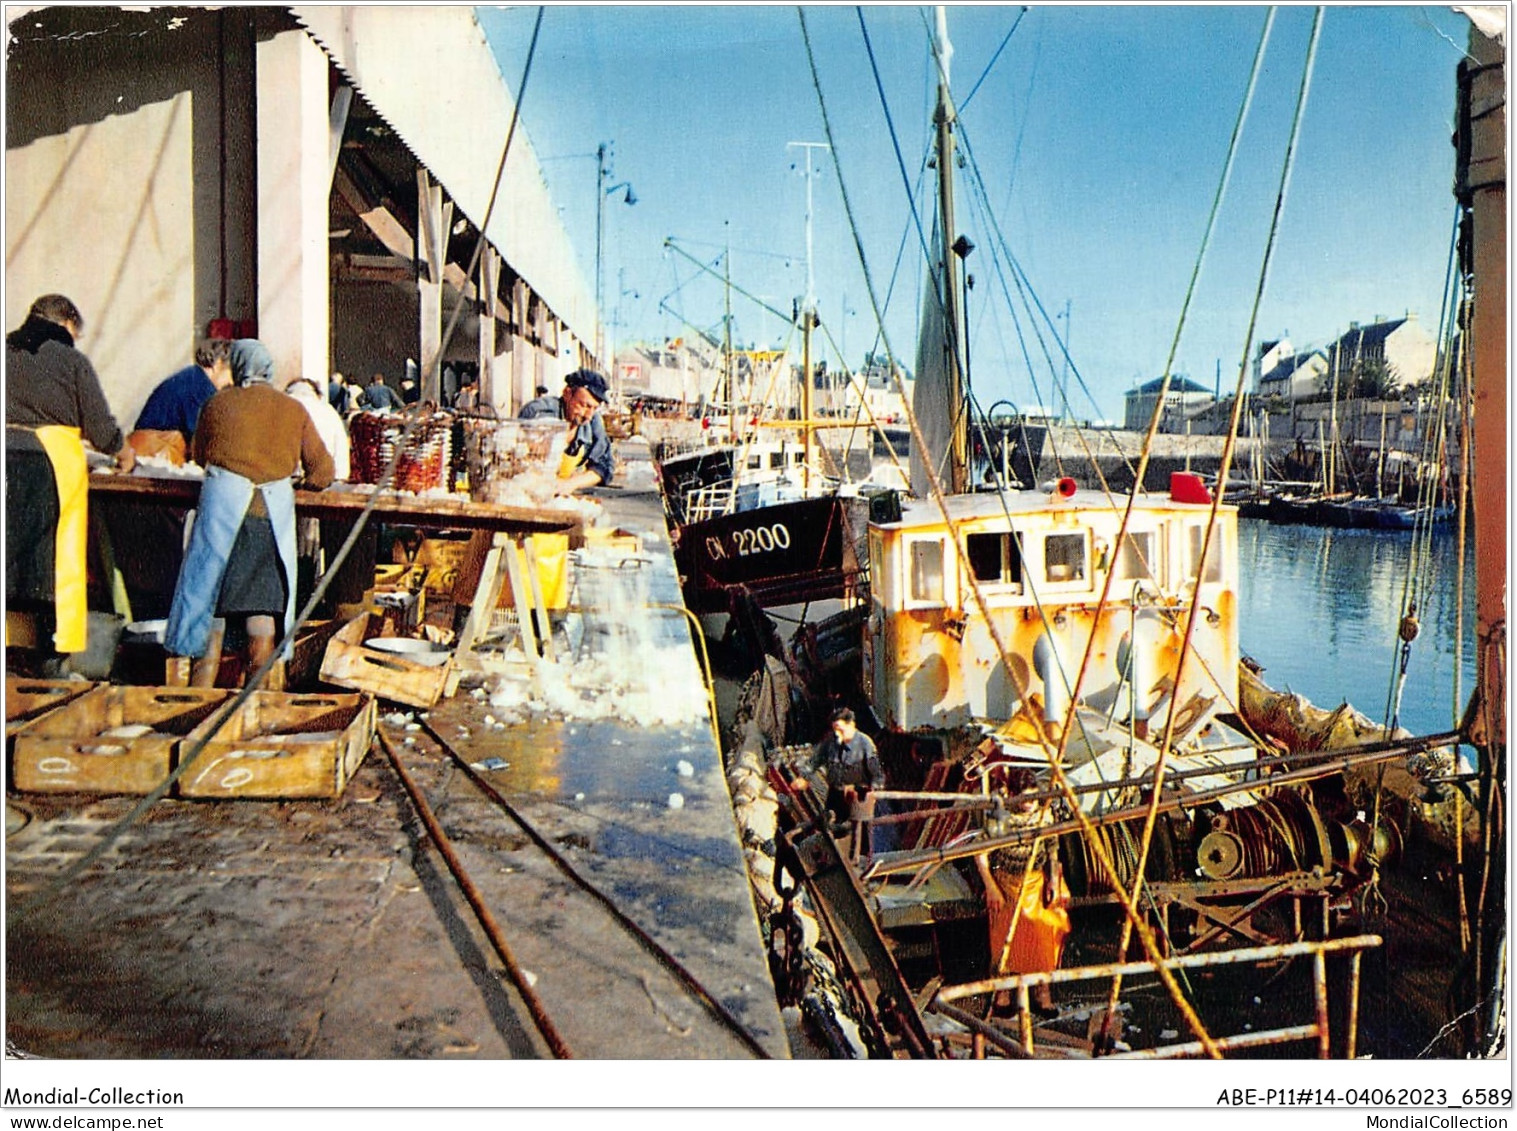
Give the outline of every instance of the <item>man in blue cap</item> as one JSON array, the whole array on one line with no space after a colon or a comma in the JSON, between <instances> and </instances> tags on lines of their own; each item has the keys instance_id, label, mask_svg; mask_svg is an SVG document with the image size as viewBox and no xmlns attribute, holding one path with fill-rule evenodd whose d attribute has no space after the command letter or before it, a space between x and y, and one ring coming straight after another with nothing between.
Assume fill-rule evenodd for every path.
<instances>
[{"instance_id":1,"label":"man in blue cap","mask_svg":"<svg viewBox=\"0 0 1517 1131\"><path fill-rule=\"evenodd\" d=\"M575 493L587 488L609 484L614 466L611 444L599 411L608 397L607 382L603 375L588 369L579 369L567 376L563 393L559 396L543 395L524 405L517 416L522 420L555 418L567 421L570 426L554 492L561 495Z\"/></svg>"}]
</instances>

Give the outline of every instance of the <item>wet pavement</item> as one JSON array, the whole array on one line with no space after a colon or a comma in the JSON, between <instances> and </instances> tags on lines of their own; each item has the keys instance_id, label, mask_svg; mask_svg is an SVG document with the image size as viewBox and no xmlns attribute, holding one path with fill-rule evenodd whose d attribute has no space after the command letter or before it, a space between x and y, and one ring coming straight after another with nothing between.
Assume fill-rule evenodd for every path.
<instances>
[{"instance_id":1,"label":"wet pavement","mask_svg":"<svg viewBox=\"0 0 1517 1131\"><path fill-rule=\"evenodd\" d=\"M29 821L6 837L6 1039L11 1051L46 1058L496 1059L546 1057L550 1049L442 860L378 743L341 797L332 801L161 801L121 833L101 860L54 891L49 882L98 843L135 804L136 798L8 794ZM604 710L595 691L581 691L588 718L552 718L502 701L493 679L440 704L426 722L491 784L563 861L556 864L417 722L391 709L382 727L433 810L566 1046L579 1058L740 1058L789 1056L710 720L640 723L632 706L689 695L700 670L680 613L677 585L656 496L606 492L607 513L618 526L643 534L636 595L649 610L636 661L606 655L584 623L568 636L582 667L629 667L646 687L617 687L617 710ZM612 903L670 955L720 1008L712 1007L620 924L585 885Z\"/></svg>"}]
</instances>

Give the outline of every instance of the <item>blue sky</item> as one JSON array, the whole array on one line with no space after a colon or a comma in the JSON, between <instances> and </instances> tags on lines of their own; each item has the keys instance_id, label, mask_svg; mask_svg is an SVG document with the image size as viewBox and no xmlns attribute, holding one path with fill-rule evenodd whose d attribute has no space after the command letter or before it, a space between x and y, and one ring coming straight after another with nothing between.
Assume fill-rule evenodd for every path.
<instances>
[{"instance_id":1,"label":"blue sky","mask_svg":"<svg viewBox=\"0 0 1517 1131\"><path fill-rule=\"evenodd\" d=\"M1267 10L1249 6L1120 7L1072 5L1031 8L986 5L949 8L953 87L972 158L958 172L958 226L978 247L969 260L972 379L980 402L1055 403L1053 371L1009 276L1003 246L1020 266L1095 399L1072 387L1069 404L1078 416L1120 418L1122 392L1163 372ZM603 261L605 304L617 338L657 339L719 325L722 285L663 248L666 236L708 264L730 246L733 283L785 310L804 290L805 159L786 143L826 139L794 6L549 6L523 107L523 119L593 286L597 143L613 143L612 183L631 182L638 203L607 199ZM1436 334L1453 219L1452 145L1455 69L1468 35L1466 18L1445 7L1387 5L1326 8L1296 159L1255 340L1289 336L1298 347L1324 344L1356 322L1414 312ZM1279 9L1238 158L1177 354L1176 369L1207 385L1236 383L1314 9ZM884 325L895 353L912 363L923 266L910 203L854 7L807 7L806 16L821 87L870 274L882 302L906 241ZM814 271L820 316L852 365L878 334L831 155L814 156ZM932 8L876 5L862 10L898 143L913 185L922 168L934 90L926 36ZM536 8L477 9L512 90L520 77ZM735 338L744 344L779 345L788 327L734 296Z\"/></svg>"}]
</instances>

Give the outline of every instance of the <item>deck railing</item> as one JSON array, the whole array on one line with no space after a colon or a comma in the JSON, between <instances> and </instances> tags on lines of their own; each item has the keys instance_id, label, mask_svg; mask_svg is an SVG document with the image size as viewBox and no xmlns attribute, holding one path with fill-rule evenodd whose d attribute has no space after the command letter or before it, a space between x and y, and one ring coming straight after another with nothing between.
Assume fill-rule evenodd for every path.
<instances>
[{"instance_id":1,"label":"deck railing","mask_svg":"<svg viewBox=\"0 0 1517 1131\"><path fill-rule=\"evenodd\" d=\"M1155 973L1160 966L1173 970L1276 961L1310 955L1313 963L1314 1021L1306 1024L1212 1038L1212 1045L1219 1051L1252 1048L1298 1040L1316 1040L1318 1058L1329 1059L1330 1047L1326 962L1327 954L1348 952L1350 965L1345 1055L1348 1060L1356 1057L1361 961L1363 951L1383 944L1377 935L1360 935L1346 938L1304 941L1169 957L1157 963L1145 961L1105 964L999 977L939 989L927 1008L961 1024L1014 1058L1035 1056L1030 990L1033 986L1127 977ZM1019 1041L953 1004L963 998L1014 990L1019 1012ZM1205 1045L1196 1041L1112 1054L1102 1059L1176 1059L1204 1055ZM984 1047L978 1039L974 1044L978 1054Z\"/></svg>"}]
</instances>

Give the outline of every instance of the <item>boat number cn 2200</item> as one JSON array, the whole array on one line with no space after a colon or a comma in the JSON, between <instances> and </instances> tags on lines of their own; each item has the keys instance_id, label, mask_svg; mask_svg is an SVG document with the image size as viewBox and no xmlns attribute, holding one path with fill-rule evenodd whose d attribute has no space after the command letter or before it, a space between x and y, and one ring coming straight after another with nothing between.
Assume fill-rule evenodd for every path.
<instances>
[{"instance_id":1,"label":"boat number cn 2200","mask_svg":"<svg viewBox=\"0 0 1517 1131\"><path fill-rule=\"evenodd\" d=\"M790 532L784 523L777 523L769 525L730 531L731 554L740 557L786 549L791 545ZM712 560L726 560L729 556L729 551L722 538L713 536L706 539L706 550Z\"/></svg>"}]
</instances>

